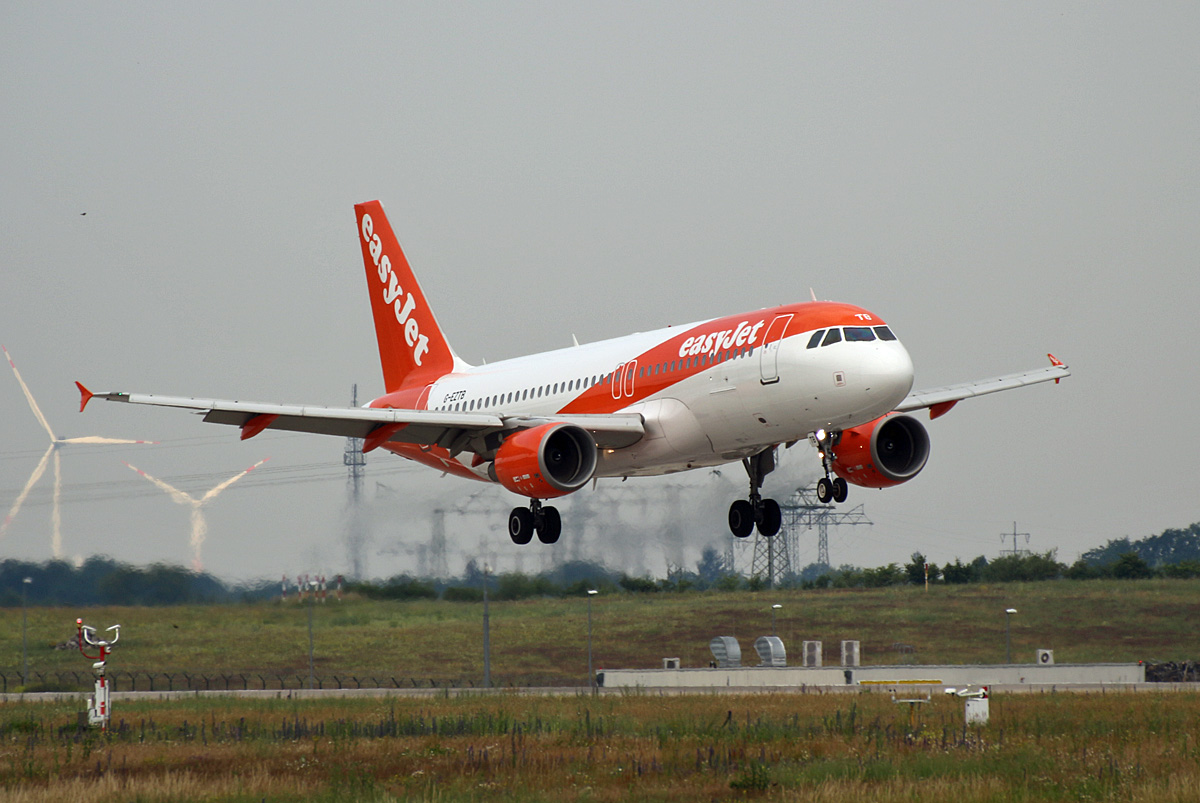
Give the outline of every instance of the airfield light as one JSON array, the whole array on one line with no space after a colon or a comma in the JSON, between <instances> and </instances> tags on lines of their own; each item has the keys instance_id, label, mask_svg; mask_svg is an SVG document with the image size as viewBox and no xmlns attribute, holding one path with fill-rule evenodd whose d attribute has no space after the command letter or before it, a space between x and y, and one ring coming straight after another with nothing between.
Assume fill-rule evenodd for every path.
<instances>
[{"instance_id":1,"label":"airfield light","mask_svg":"<svg viewBox=\"0 0 1200 803\"><path fill-rule=\"evenodd\" d=\"M589 688L594 689L596 685L593 664L592 637L592 598L599 593L596 589L587 589L588 611L588 625L587 640Z\"/></svg>"},{"instance_id":2,"label":"airfield light","mask_svg":"<svg viewBox=\"0 0 1200 803\"><path fill-rule=\"evenodd\" d=\"M772 620L772 635L777 637L776 618L776 612L782 608L781 604L776 603L771 606Z\"/></svg>"},{"instance_id":3,"label":"airfield light","mask_svg":"<svg viewBox=\"0 0 1200 803\"><path fill-rule=\"evenodd\" d=\"M1018 612L1016 608L1008 608L1005 610L1006 618L1006 664L1011 663L1011 617Z\"/></svg>"},{"instance_id":4,"label":"airfield light","mask_svg":"<svg viewBox=\"0 0 1200 803\"><path fill-rule=\"evenodd\" d=\"M483 598L484 608L483 631L484 673L483 684L484 688L491 688L490 663L490 620L488 590L488 576L491 566L485 562L483 572Z\"/></svg>"},{"instance_id":5,"label":"airfield light","mask_svg":"<svg viewBox=\"0 0 1200 803\"><path fill-rule=\"evenodd\" d=\"M28 673L27 662L27 594L29 585L32 583L32 577L25 577L22 582L22 670L21 679L22 687L26 686Z\"/></svg>"}]
</instances>

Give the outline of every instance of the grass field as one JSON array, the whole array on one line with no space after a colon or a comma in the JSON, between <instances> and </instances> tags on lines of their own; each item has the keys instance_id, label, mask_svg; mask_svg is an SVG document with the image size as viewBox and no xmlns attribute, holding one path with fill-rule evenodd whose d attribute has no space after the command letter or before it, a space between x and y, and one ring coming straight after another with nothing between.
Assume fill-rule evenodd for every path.
<instances>
[{"instance_id":1,"label":"grass field","mask_svg":"<svg viewBox=\"0 0 1200 803\"><path fill-rule=\"evenodd\" d=\"M1020 584L916 587L846 590L618 595L593 598L593 646L596 668L658 667L663 656L681 656L684 666L707 666L709 639L722 634L739 638L745 655L753 655L752 640L771 631L770 605L779 602L778 630L795 664L801 639L820 639L834 657L840 639L860 639L863 663L996 663L1004 661L1004 607L1019 609L1012 621L1013 660L1032 662L1035 648L1054 648L1057 662L1089 662L1192 659L1200 657L1200 580L1147 580L1139 581L1063 581ZM116 672L275 673L307 676L307 612L294 601L216 606L72 609L32 608L27 612L30 671L87 671L91 664L73 650L55 651L50 646L73 637L76 616L99 628L120 622L123 634L108 666ZM313 613L315 668L319 677L362 675L465 684L482 679L482 603L368 601L349 599L315 606ZM587 601L569 598L491 603L492 674L498 685L586 685ZM14 691L19 680L21 648L21 609L0 609L0 669ZM891 648L897 642L914 645L916 655L901 655Z\"/></svg>"},{"instance_id":2,"label":"grass field","mask_svg":"<svg viewBox=\"0 0 1200 803\"><path fill-rule=\"evenodd\" d=\"M1173 803L1200 800L1200 695L1192 693L1022 694L992 697L990 724L967 729L960 699L941 696L926 705L912 728L908 708L881 694L783 694L665 697L646 694L590 696L583 692L574 697L528 697L509 694L430 699L246 700L207 697L168 702L122 701L109 733L76 731L73 704L9 703L0 707L0 789L7 801L391 801L657 801L761 799L787 801L1123 801Z\"/></svg>"}]
</instances>

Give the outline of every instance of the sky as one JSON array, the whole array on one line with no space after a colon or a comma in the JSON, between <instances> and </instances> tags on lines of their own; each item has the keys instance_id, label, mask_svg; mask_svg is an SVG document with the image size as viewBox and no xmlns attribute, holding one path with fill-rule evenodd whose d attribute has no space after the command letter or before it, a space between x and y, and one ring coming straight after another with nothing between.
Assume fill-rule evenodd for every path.
<instances>
[{"instance_id":1,"label":"sky","mask_svg":"<svg viewBox=\"0 0 1200 803\"><path fill-rule=\"evenodd\" d=\"M1200 464L1194 427L1200 299L1200 7L1193 3L834 3L206 4L9 2L0 10L0 337L57 435L157 440L152 446L67 446L62 449L62 552L71 560L100 554L135 563L190 563L190 510L121 464L125 461L196 496L268 456L269 461L207 504L203 567L231 581L359 570L375 578L436 567L435 535L444 530L449 573L480 557L502 570L536 571L575 557L658 576L728 542L724 510L747 486L740 465L660 479L611 480L561 501L565 533L556 547L509 544L504 519L518 496L371 453L355 518L340 439L269 432L249 440L183 412L94 403L80 415L75 379L94 389L341 406L383 393L352 204L380 198L451 344L473 364L809 298L809 294L864 306L888 322L915 359L915 390L1043 366L1051 351L1073 371L1068 380L968 401L929 425L933 456L917 479L889 490L850 489L873 525L831 531L831 563L869 566L906 561L917 550L936 562L1001 554L1001 532L1019 532L1018 546L1069 561L1115 537L1139 538L1200 520ZM49 443L7 367L0 377L0 508L14 501ZM39 561L51 557L52 470L37 485L0 544L0 557ZM803 443L785 452L764 490L781 500L819 475L815 451ZM796 564L816 560L816 533L801 533Z\"/></svg>"}]
</instances>

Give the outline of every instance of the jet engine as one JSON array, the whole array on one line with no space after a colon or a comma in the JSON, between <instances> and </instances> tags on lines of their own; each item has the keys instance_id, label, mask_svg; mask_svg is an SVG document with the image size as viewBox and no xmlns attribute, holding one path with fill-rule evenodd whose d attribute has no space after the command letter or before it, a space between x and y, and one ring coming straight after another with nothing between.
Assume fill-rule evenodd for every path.
<instances>
[{"instance_id":1,"label":"jet engine","mask_svg":"<svg viewBox=\"0 0 1200 803\"><path fill-rule=\"evenodd\" d=\"M558 422L545 424L516 432L506 438L497 451L490 473L499 484L516 493L535 499L544 499L562 496L577 490L593 477L597 464L597 449L595 441L590 433L576 425Z\"/></svg>"},{"instance_id":2,"label":"jet engine","mask_svg":"<svg viewBox=\"0 0 1200 803\"><path fill-rule=\"evenodd\" d=\"M928 460L930 448L928 433L922 424L914 418L900 414L890 414L865 424L842 432L833 454L833 468L837 475L858 486L877 488L889 487L910 480L920 472Z\"/></svg>"}]
</instances>

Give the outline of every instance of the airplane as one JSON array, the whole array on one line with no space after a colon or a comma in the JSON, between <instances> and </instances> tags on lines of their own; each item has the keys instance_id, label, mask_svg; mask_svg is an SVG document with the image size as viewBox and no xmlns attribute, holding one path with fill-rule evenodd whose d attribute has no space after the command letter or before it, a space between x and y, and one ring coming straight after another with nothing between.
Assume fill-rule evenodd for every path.
<instances>
[{"instance_id":1,"label":"airplane","mask_svg":"<svg viewBox=\"0 0 1200 803\"><path fill-rule=\"evenodd\" d=\"M385 394L358 408L276 404L112 392L94 393L77 381L83 411L91 399L184 409L200 414L206 422L238 426L243 440L269 429L361 438L364 453L380 448L455 476L496 483L530 502L511 511L507 526L513 543L557 543L563 524L558 509L542 502L570 494L601 478L661 475L741 461L749 477L749 494L729 507L728 524L734 536L775 536L783 523L779 502L761 495L764 478L775 469L778 449L806 440L816 447L823 471L816 488L821 503L846 501L849 485L882 489L911 480L923 469L931 452L928 431L911 413L928 409L931 420L945 414L962 399L1069 377L1068 367L1051 354L1049 367L912 393L914 362L882 317L855 305L814 300L716 318L477 366L466 363L449 345L378 200L354 206L383 372Z\"/></svg>"}]
</instances>

